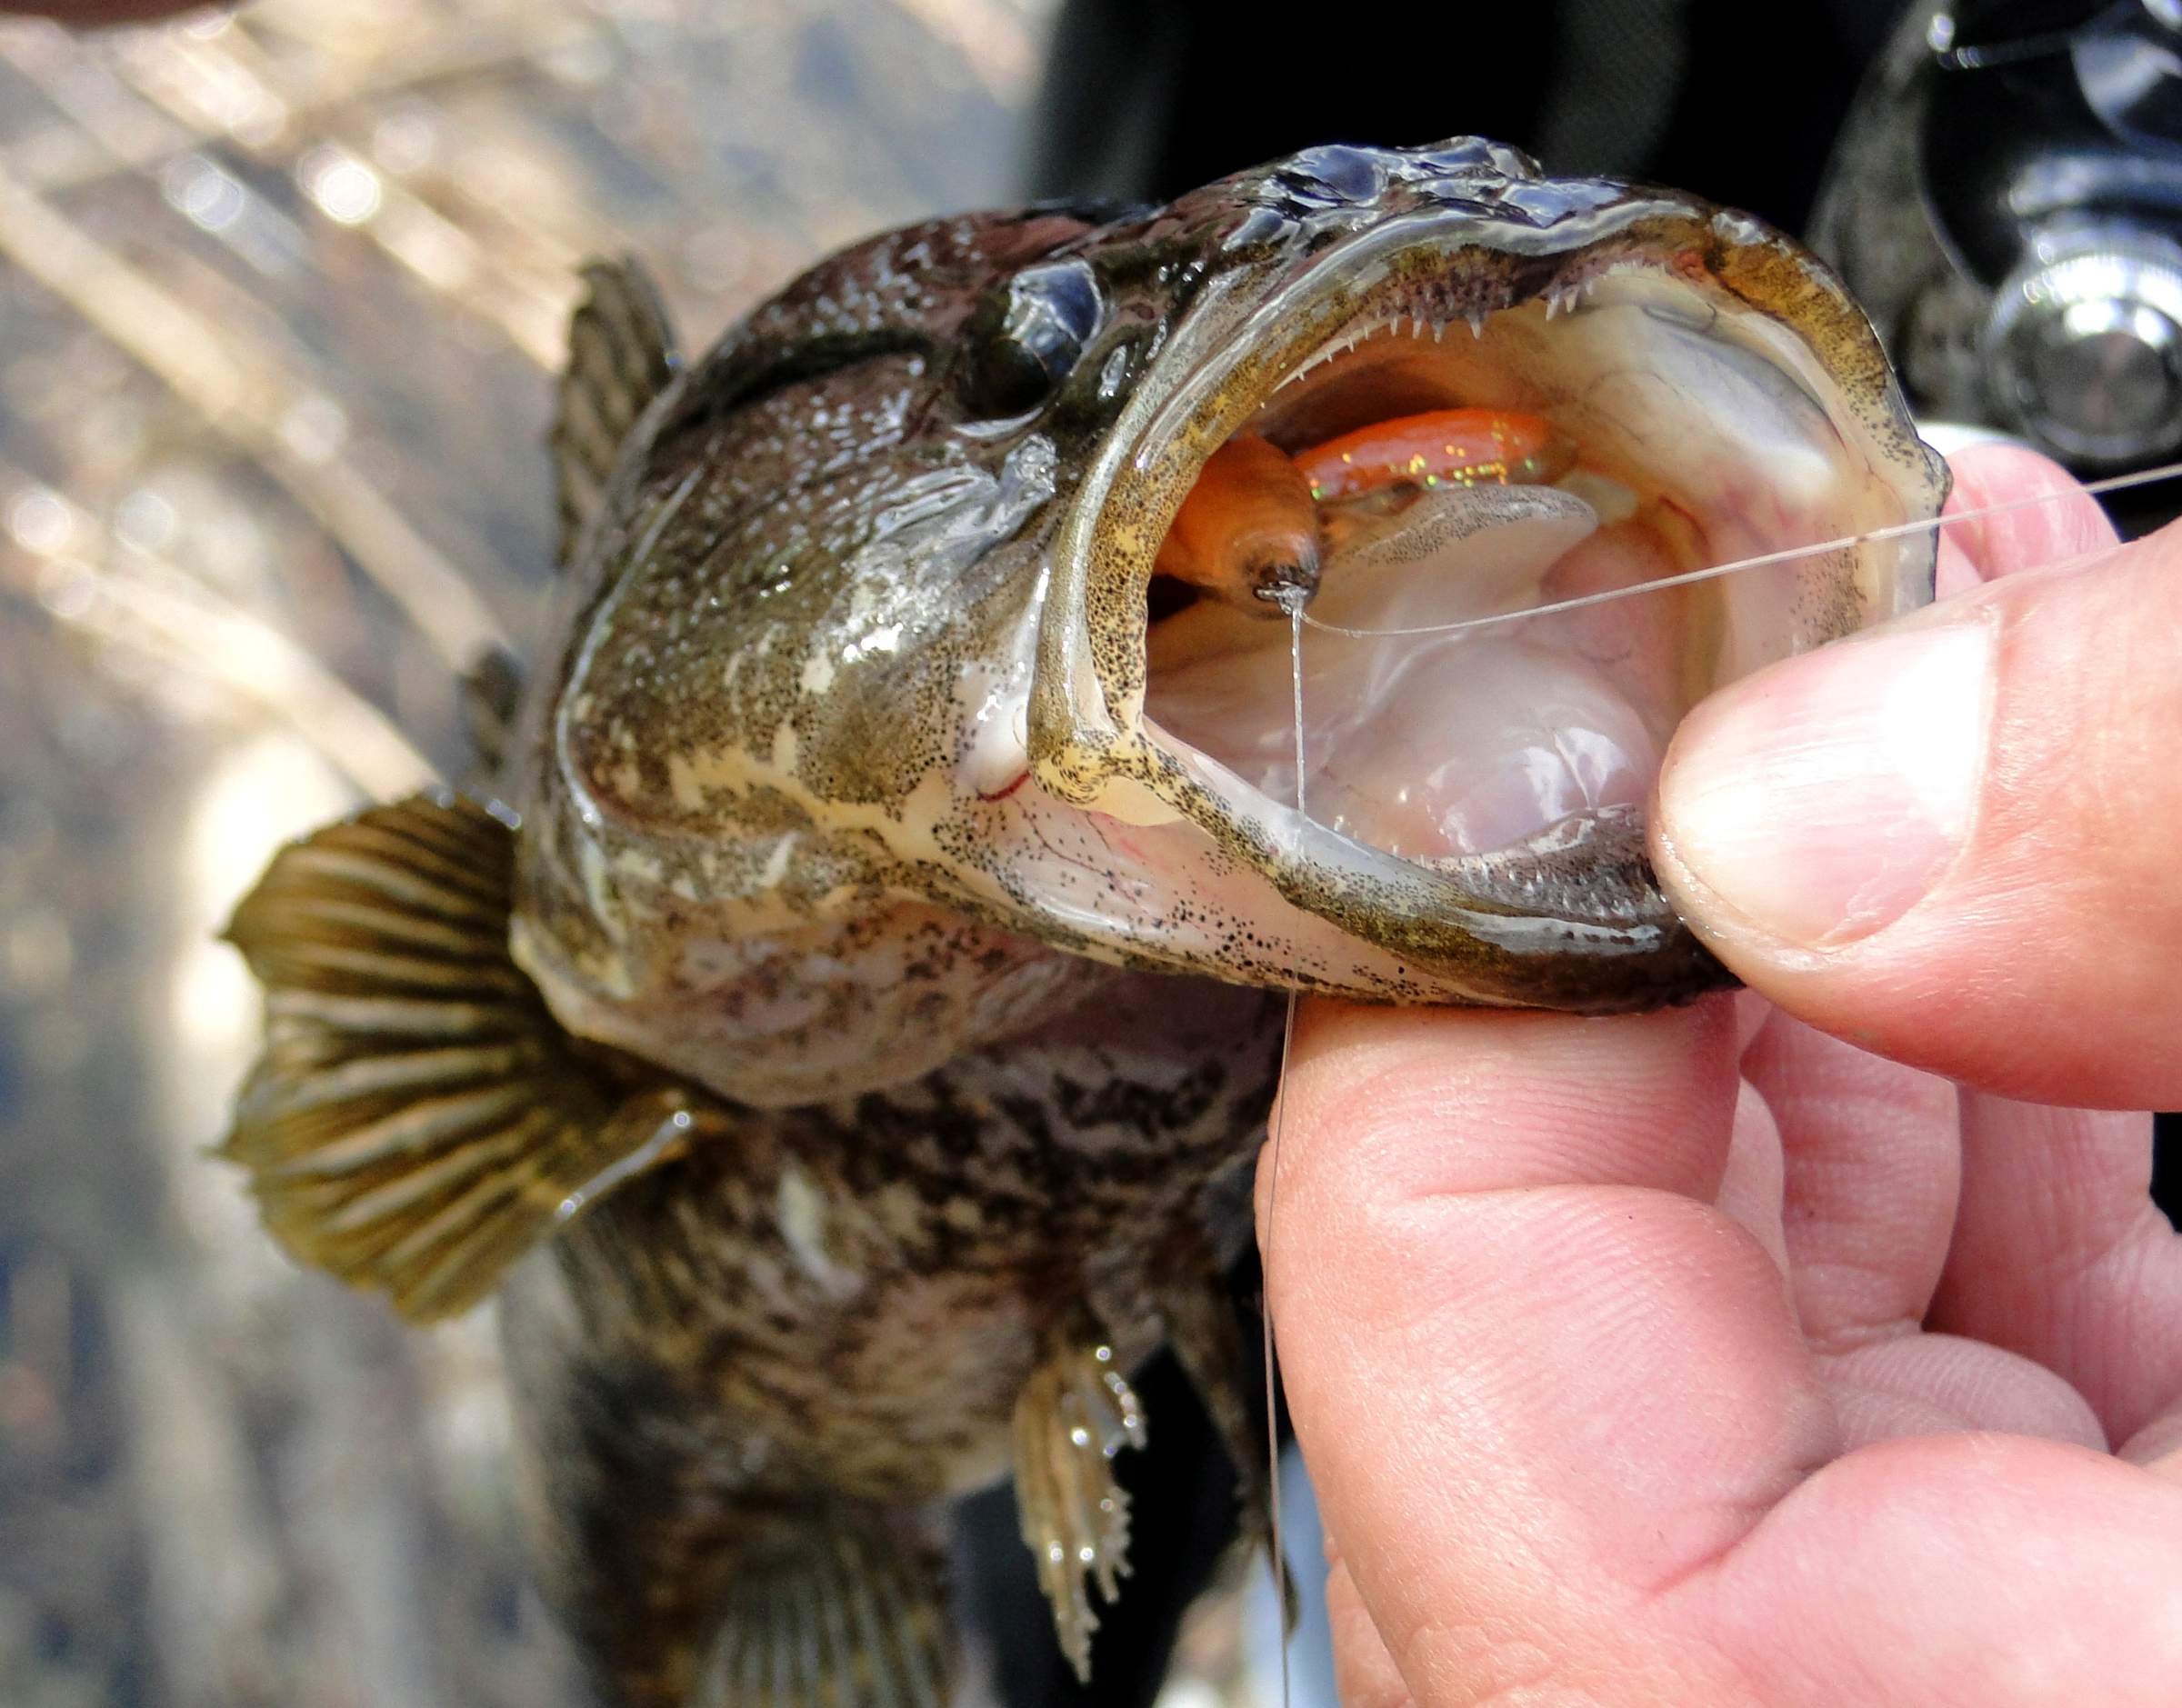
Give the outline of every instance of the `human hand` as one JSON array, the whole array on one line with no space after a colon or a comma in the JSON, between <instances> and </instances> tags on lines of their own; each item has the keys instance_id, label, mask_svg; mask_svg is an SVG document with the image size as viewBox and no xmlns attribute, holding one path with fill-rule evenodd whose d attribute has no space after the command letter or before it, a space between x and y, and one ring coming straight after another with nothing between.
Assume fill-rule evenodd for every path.
<instances>
[{"instance_id":1,"label":"human hand","mask_svg":"<svg viewBox=\"0 0 2182 1708\"><path fill-rule=\"evenodd\" d=\"M1951 530L1940 608L1749 679L1695 713L1671 750L1656 814L1655 859L1680 906L1756 994L1623 1021L1303 1005L1287 1082L1269 1282L1289 1398L1329 1534L1336 1652L1350 1708L1495 1703L1917 1704L2172 1703L2182 1691L2182 1244L2148 1199L2149 1117L2085 1111L2182 1101L2182 528L2077 570L2017 574L2111 540L2087 498ZM2070 484L2026 454L1981 451L1960 460L1958 505Z\"/></svg>"}]
</instances>

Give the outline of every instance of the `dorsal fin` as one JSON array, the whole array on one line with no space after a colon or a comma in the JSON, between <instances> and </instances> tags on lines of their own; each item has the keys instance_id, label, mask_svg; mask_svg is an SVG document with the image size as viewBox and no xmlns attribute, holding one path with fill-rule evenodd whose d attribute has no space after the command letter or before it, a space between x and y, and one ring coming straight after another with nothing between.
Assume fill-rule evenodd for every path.
<instances>
[{"instance_id":1,"label":"dorsal fin","mask_svg":"<svg viewBox=\"0 0 2182 1708\"><path fill-rule=\"evenodd\" d=\"M566 565L600 499L628 431L671 379L679 359L662 298L648 275L632 257L587 263L580 271L587 290L570 319L567 363L559 383L555 418L548 441L555 466L559 526L556 556Z\"/></svg>"},{"instance_id":2,"label":"dorsal fin","mask_svg":"<svg viewBox=\"0 0 2182 1708\"><path fill-rule=\"evenodd\" d=\"M623 1179L681 1149L718 1107L662 1077L621 1079L573 1045L507 951L515 841L509 827L482 807L456 797L419 795L328 827L279 854L227 929L267 993L265 1049L244 1087L223 1155L247 1167L269 1230L291 1254L358 1287L385 1291L403 1314L420 1322L460 1312L493 1290L512 1261Z\"/></svg>"}]
</instances>

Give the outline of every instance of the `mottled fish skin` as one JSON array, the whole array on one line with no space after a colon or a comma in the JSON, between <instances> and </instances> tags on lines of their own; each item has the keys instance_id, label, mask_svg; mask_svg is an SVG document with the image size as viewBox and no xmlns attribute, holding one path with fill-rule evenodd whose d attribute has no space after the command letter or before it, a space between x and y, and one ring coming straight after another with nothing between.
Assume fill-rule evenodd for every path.
<instances>
[{"instance_id":1,"label":"mottled fish skin","mask_svg":"<svg viewBox=\"0 0 2182 1708\"><path fill-rule=\"evenodd\" d=\"M1249 1481L1257 1467L1221 1269L1248 1234L1245 1178L1272 1093L1285 990L1614 1012L1684 999L1724 978L1665 904L1626 816L1428 867L1361 847L1223 781L1145 720L1146 590L1153 557L1196 470L1283 378L1396 307L1441 324L1513 310L1511 338L1539 343L1540 403L1583 418L1584 335L1546 311L1621 291L1661 340L1712 338L1779 365L1782 395L1869 473L1847 519L1930 514L1945 490L1861 318L1817 263L1748 220L1666 192L1543 176L1516 151L1466 138L1416 151L1320 148L1146 212L1046 208L932 221L854 246L806 273L686 366L633 268L595 269L556 428L567 573L510 740L506 817L441 800L379 809L288 852L238 915L235 934L271 992L274 1039L230 1141L289 1248L424 1317L466 1305L523 1250L503 1293L524 1496L546 1583L610 1701L650 1708L943 1703L953 1663L930 1522L936 1503L1016 1469L1064 1648L1082 1669L1101 1593L1126 1569L1126 1509L1106 1462L1145 1434L1126 1374L1164 1339L1176 1346ZM1929 594L1929 543L1838 554L1803 571L1781 618L1797 645L1830 638ZM1613 472L1637 488L1658 478L1639 437ZM504 918L513 963L473 967Z\"/></svg>"},{"instance_id":2,"label":"mottled fish skin","mask_svg":"<svg viewBox=\"0 0 2182 1708\"><path fill-rule=\"evenodd\" d=\"M1161 1295L1231 1313L1217 1276L1236 1236L1235 1174L1261 1134L1277 1055L1278 1009L1262 994L1123 973L1107 994L1136 1024L1058 1030L1002 1051L974 1053L910 1086L787 1112L746 1111L731 1135L622 1188L515 1275L502 1303L524 1435L526 1501L549 1588L611 1688L634 1703L683 1703L710 1633L733 1618L736 1581L778 1570L820 1516L878 1524L1006 1475L1011 1422L1026 1381L1060 1347L1112 1347L1116 1368L1135 1369L1165 1338ZM752 1534L762 1519L785 1531L770 1543Z\"/></svg>"}]
</instances>

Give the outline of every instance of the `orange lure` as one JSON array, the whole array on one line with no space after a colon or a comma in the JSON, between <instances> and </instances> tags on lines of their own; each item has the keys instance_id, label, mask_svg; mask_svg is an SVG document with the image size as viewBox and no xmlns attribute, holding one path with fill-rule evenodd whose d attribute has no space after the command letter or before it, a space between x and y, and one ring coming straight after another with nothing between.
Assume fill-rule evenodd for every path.
<instances>
[{"instance_id":1,"label":"orange lure","mask_svg":"<svg viewBox=\"0 0 2182 1708\"><path fill-rule=\"evenodd\" d=\"M1538 417L1479 407L1465 407L1420 414L1372 424L1297 454L1295 459L1317 503L1335 502L1405 482L1419 485L1545 483L1566 472L1568 461L1549 424Z\"/></svg>"},{"instance_id":2,"label":"orange lure","mask_svg":"<svg viewBox=\"0 0 2182 1708\"><path fill-rule=\"evenodd\" d=\"M1425 413L1376 423L1289 456L1260 435L1244 434L1227 442L1207 460L1174 522L1155 563L1155 573L1192 584L1244 610L1276 616L1288 590L1315 593L1329 524L1336 547L1342 537L1341 517L1326 518L1319 507L1404 484L1419 486L1547 482L1566 472L1572 458L1543 418L1475 406Z\"/></svg>"}]
</instances>

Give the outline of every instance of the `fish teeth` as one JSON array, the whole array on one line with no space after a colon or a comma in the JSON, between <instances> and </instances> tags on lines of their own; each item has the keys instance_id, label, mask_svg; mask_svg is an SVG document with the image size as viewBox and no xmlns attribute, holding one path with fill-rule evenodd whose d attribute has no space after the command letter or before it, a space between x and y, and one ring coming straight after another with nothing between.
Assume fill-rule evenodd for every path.
<instances>
[{"instance_id":1,"label":"fish teeth","mask_svg":"<svg viewBox=\"0 0 2182 1708\"><path fill-rule=\"evenodd\" d=\"M1544 294L1546 317L1550 320L1557 314L1574 315L1581 305L1587 285L1583 280L1565 283L1556 282L1547 287Z\"/></svg>"},{"instance_id":2,"label":"fish teeth","mask_svg":"<svg viewBox=\"0 0 2182 1708\"><path fill-rule=\"evenodd\" d=\"M1367 329L1363 332L1353 333L1346 337L1323 347L1275 388L1276 393L1296 385L1349 351L1369 333Z\"/></svg>"},{"instance_id":3,"label":"fish teeth","mask_svg":"<svg viewBox=\"0 0 2182 1708\"><path fill-rule=\"evenodd\" d=\"M1276 395L1309 378L1318 371L1372 339L1384 336L1405 337L1421 342L1428 335L1434 343L1443 343L1456 319L1438 320L1421 313L1392 314L1387 318L1359 326L1325 345L1274 388ZM1576 291L1556 285L1545 293L1548 315L1572 310ZM1462 315L1476 340L1483 340L1489 312L1474 307Z\"/></svg>"}]
</instances>

